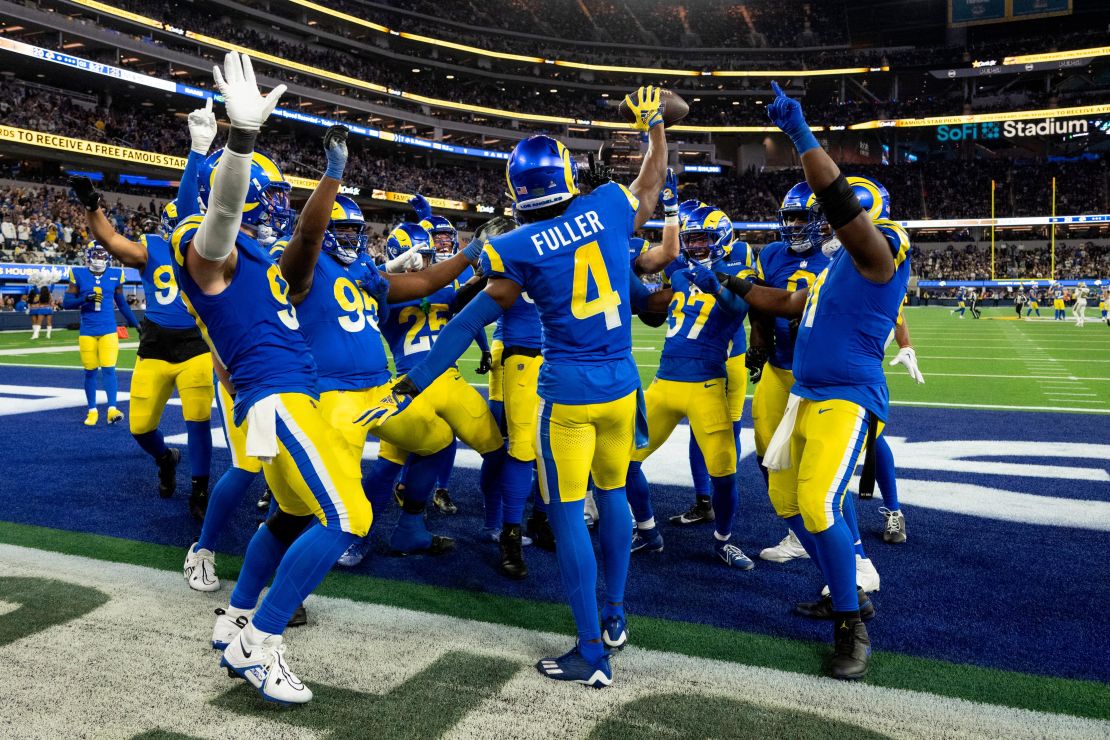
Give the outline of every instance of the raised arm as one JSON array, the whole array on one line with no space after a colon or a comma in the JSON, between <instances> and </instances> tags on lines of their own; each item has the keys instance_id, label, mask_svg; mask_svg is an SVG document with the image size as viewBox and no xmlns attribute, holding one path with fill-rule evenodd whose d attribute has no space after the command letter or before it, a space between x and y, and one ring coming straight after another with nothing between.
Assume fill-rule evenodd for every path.
<instances>
[{"instance_id":1,"label":"raised arm","mask_svg":"<svg viewBox=\"0 0 1110 740\"><path fill-rule=\"evenodd\" d=\"M790 137L800 155L806 181L815 194L824 214L861 275L874 282L887 283L895 274L895 262L888 241L875 226L870 216L861 206L858 199L837 165L817 142L804 118L800 104L784 94L777 84L772 82L777 97L768 107L769 118Z\"/></svg>"},{"instance_id":2,"label":"raised arm","mask_svg":"<svg viewBox=\"0 0 1110 740\"><path fill-rule=\"evenodd\" d=\"M327 163L327 169L299 215L293 233L280 259L282 274L289 284L289 300L296 306L307 296L312 285L314 270L343 176L348 154L346 145L348 130L345 126L336 125L329 128L323 140Z\"/></svg>"},{"instance_id":3,"label":"raised arm","mask_svg":"<svg viewBox=\"0 0 1110 740\"><path fill-rule=\"evenodd\" d=\"M104 247L109 253L123 264L140 269L145 267L148 257L147 250L143 244L130 240L118 233L108 220L100 207L101 196L89 178L84 176L70 177L69 183L75 194L77 199L86 208L86 220L93 238Z\"/></svg>"},{"instance_id":4,"label":"raised arm","mask_svg":"<svg viewBox=\"0 0 1110 740\"><path fill-rule=\"evenodd\" d=\"M635 268L639 274L656 274L677 258L679 254L678 196L677 177L673 169L667 168L665 183L659 194L659 201L663 208L665 217L662 243L660 247L649 249L636 258Z\"/></svg>"},{"instance_id":5,"label":"raised arm","mask_svg":"<svg viewBox=\"0 0 1110 740\"><path fill-rule=\"evenodd\" d=\"M644 156L639 174L628 188L640 200L634 223L636 230L650 219L655 209L656 199L666 179L668 154L661 107L660 89L652 86L646 86L625 97L625 102L637 115L637 122L633 125L638 131L647 131L648 141L648 148Z\"/></svg>"},{"instance_id":6,"label":"raised arm","mask_svg":"<svg viewBox=\"0 0 1110 740\"><path fill-rule=\"evenodd\" d=\"M226 145L215 174L207 211L187 253L186 266L190 275L202 290L209 293L219 293L227 286L234 263L230 260L242 220L242 210L248 188L255 143L262 124L272 112L287 86L280 85L264 98L259 92L250 58L229 51L225 58L223 74L217 66L213 68L214 81L223 96L231 127Z\"/></svg>"},{"instance_id":7,"label":"raised arm","mask_svg":"<svg viewBox=\"0 0 1110 740\"><path fill-rule=\"evenodd\" d=\"M178 219L182 219L200 212L199 199L199 173L218 130L213 110L213 98L207 98L205 108L197 109L189 113L187 119L191 145L185 168L182 174L176 198Z\"/></svg>"},{"instance_id":8,"label":"raised arm","mask_svg":"<svg viewBox=\"0 0 1110 740\"><path fill-rule=\"evenodd\" d=\"M503 217L494 217L481 225L468 245L451 258L443 262L436 263L421 271L408 273L387 274L390 286L388 297L390 302L396 303L425 297L448 284L462 273L465 268L479 259L485 240L514 229L514 223Z\"/></svg>"}]
</instances>

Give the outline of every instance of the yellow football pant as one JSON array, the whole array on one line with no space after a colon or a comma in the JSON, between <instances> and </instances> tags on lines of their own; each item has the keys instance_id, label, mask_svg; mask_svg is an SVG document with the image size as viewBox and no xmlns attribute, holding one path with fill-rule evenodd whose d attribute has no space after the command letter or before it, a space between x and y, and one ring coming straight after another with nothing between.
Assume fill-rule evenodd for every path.
<instances>
[{"instance_id":1,"label":"yellow football pant","mask_svg":"<svg viewBox=\"0 0 1110 740\"><path fill-rule=\"evenodd\" d=\"M503 371L502 362L504 346L502 340L492 340L490 344L490 351L493 365L490 373L488 397L490 401L503 401Z\"/></svg>"},{"instance_id":2,"label":"yellow football pant","mask_svg":"<svg viewBox=\"0 0 1110 740\"><path fill-rule=\"evenodd\" d=\"M730 418L733 422L741 420L749 378L749 376L745 363L746 352L736 356L728 358L726 362L727 382L727 399Z\"/></svg>"},{"instance_id":3,"label":"yellow football pant","mask_svg":"<svg viewBox=\"0 0 1110 740\"><path fill-rule=\"evenodd\" d=\"M79 347L82 364L85 370L93 370L103 367L115 367L118 361L119 339L116 333L97 336L79 336Z\"/></svg>"},{"instance_id":4,"label":"yellow football pant","mask_svg":"<svg viewBox=\"0 0 1110 740\"><path fill-rule=\"evenodd\" d=\"M507 360L504 366L504 384L503 388L504 410L508 435L508 453L517 460L529 462L536 460L535 433L539 407L538 376L543 363L543 356L531 357L520 355L514 355Z\"/></svg>"},{"instance_id":5,"label":"yellow football pant","mask_svg":"<svg viewBox=\"0 0 1110 740\"><path fill-rule=\"evenodd\" d=\"M433 454L447 447L454 437L450 426L426 407L415 407L415 403L405 411L401 419L393 417L375 429L375 435L379 437L383 451L387 447L402 450L401 464L409 452L425 456ZM361 461L363 449L369 428L356 421L363 413L389 392L392 382L377 387L361 390L335 390L321 394L320 402L324 417L341 433L345 447L345 453L355 460Z\"/></svg>"},{"instance_id":6,"label":"yellow football pant","mask_svg":"<svg viewBox=\"0 0 1110 740\"><path fill-rule=\"evenodd\" d=\"M555 500L570 502L584 499L591 474L596 487L602 491L624 487L634 442L637 395L635 391L622 398L604 403L571 405L552 403L540 398L536 445L541 495L546 503Z\"/></svg>"},{"instance_id":7,"label":"yellow football pant","mask_svg":"<svg viewBox=\"0 0 1110 740\"><path fill-rule=\"evenodd\" d=\"M645 399L649 429L649 442L647 448L631 450L631 459L638 462L644 461L669 438L674 429L683 418L689 419L690 428L703 454L708 472L712 477L722 477L735 473L737 464L736 450L726 397L726 382L723 377L709 381L686 382L665 380L656 378L645 392Z\"/></svg>"},{"instance_id":8,"label":"yellow football pant","mask_svg":"<svg viewBox=\"0 0 1110 740\"><path fill-rule=\"evenodd\" d=\"M132 434L143 434L154 430L159 423L165 406L176 386L182 402L182 413L186 421L209 421L211 414L211 407L215 391L212 376L212 361L210 353L203 353L180 363L171 363L161 360L137 357L130 388L130 430Z\"/></svg>"},{"instance_id":9,"label":"yellow football pant","mask_svg":"<svg viewBox=\"0 0 1110 740\"><path fill-rule=\"evenodd\" d=\"M802 398L790 442L791 466L789 470L769 471L769 496L777 514L785 518L801 513L807 531L821 532L833 525L836 513L840 511L847 488L866 445L868 412L857 404L843 400L813 401ZM883 425L880 421L875 436L881 434Z\"/></svg>"},{"instance_id":10,"label":"yellow football pant","mask_svg":"<svg viewBox=\"0 0 1110 740\"><path fill-rule=\"evenodd\" d=\"M417 396L394 424L396 418L390 418L375 432L381 440L379 456L394 463L403 465L409 453L425 455L441 450L451 442L451 435L456 436L467 445L483 455L498 449L503 443L501 432L484 399L454 368L443 374ZM447 434L446 441L437 447L439 437L429 441L429 433ZM360 410L360 414L374 404L368 404Z\"/></svg>"},{"instance_id":11,"label":"yellow football pant","mask_svg":"<svg viewBox=\"0 0 1110 740\"><path fill-rule=\"evenodd\" d=\"M792 371L778 368L768 362L764 366L761 378L755 389L752 405L752 418L754 427L756 456L763 457L773 434L783 416L794 380Z\"/></svg>"},{"instance_id":12,"label":"yellow football pant","mask_svg":"<svg viewBox=\"0 0 1110 740\"><path fill-rule=\"evenodd\" d=\"M215 384L217 388L216 400L219 413L223 426L227 448L231 457L232 467L254 474L261 472L263 464L259 460L246 454L246 431L245 426L236 426L234 422L233 399L226 389L224 385L217 380Z\"/></svg>"}]
</instances>

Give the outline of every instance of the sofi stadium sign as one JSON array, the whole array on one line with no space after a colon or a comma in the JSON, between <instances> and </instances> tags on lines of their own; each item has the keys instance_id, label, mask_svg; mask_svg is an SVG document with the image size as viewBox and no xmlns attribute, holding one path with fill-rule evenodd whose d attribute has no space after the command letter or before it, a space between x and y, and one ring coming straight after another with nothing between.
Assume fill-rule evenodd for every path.
<instances>
[{"instance_id":1,"label":"sofi stadium sign","mask_svg":"<svg viewBox=\"0 0 1110 740\"><path fill-rule=\"evenodd\" d=\"M1088 121L1084 119L1045 119L1041 121L1028 121L1006 120L1002 121L938 126L936 136L938 141L986 140L1009 138L1062 135L1071 136L1088 134Z\"/></svg>"}]
</instances>

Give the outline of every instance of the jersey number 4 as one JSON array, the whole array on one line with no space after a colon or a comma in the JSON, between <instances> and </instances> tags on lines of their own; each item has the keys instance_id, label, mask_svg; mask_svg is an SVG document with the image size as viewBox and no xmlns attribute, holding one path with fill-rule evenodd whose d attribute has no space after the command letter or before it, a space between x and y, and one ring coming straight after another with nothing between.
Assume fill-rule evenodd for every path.
<instances>
[{"instance_id":1,"label":"jersey number 4","mask_svg":"<svg viewBox=\"0 0 1110 740\"><path fill-rule=\"evenodd\" d=\"M571 300L571 313L577 319L584 320L600 314L604 315L607 331L621 326L621 318L618 308L621 303L620 294L613 289L599 244L595 241L586 244L575 251L574 260L573 286ZM591 282L596 289L596 298L587 299Z\"/></svg>"}]
</instances>

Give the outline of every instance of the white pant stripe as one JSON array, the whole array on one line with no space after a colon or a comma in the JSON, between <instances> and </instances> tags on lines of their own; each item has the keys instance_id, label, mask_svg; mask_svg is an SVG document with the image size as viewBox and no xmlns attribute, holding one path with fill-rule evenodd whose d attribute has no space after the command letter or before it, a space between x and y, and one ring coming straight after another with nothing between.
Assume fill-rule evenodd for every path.
<instances>
[{"instance_id":1,"label":"white pant stripe","mask_svg":"<svg viewBox=\"0 0 1110 740\"><path fill-rule=\"evenodd\" d=\"M276 409L279 417L288 428L308 458L316 475L324 487L324 491L336 512L339 518L340 531L351 532L348 513L327 469L311 441L295 421L292 416L279 397L276 403Z\"/></svg>"}]
</instances>

